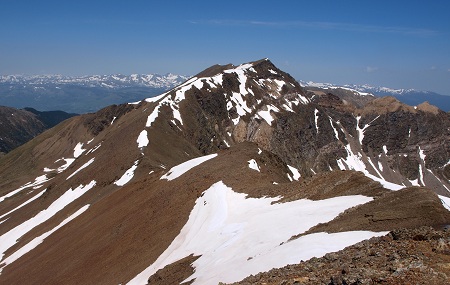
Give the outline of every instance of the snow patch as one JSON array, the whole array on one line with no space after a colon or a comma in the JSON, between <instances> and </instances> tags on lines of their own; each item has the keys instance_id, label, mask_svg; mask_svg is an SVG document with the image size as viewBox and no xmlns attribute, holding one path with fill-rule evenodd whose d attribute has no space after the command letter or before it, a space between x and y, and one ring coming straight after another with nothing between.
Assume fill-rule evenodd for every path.
<instances>
[{"instance_id":1,"label":"snow patch","mask_svg":"<svg viewBox=\"0 0 450 285\"><path fill-rule=\"evenodd\" d=\"M167 173L163 175L160 179L173 180L179 177L191 169L217 156L217 154L212 154L200 157L199 157L189 160L171 168Z\"/></svg>"},{"instance_id":2,"label":"snow patch","mask_svg":"<svg viewBox=\"0 0 450 285\"><path fill-rule=\"evenodd\" d=\"M289 173L287 173L288 180L289 179L292 183L293 180Z\"/></svg>"},{"instance_id":3,"label":"snow patch","mask_svg":"<svg viewBox=\"0 0 450 285\"><path fill-rule=\"evenodd\" d=\"M420 158L424 163L425 166L425 162L426 154L425 156L424 152L420 147L419 145L419 156Z\"/></svg>"},{"instance_id":4,"label":"snow patch","mask_svg":"<svg viewBox=\"0 0 450 285\"><path fill-rule=\"evenodd\" d=\"M158 116L159 115L159 111L160 105L158 105L158 107L157 105L149 116L148 116L146 124L146 127L151 127L151 126Z\"/></svg>"},{"instance_id":5,"label":"snow patch","mask_svg":"<svg viewBox=\"0 0 450 285\"><path fill-rule=\"evenodd\" d=\"M74 158L78 158L86 149L81 148L83 147L83 143L80 143L80 142L75 146L74 151Z\"/></svg>"},{"instance_id":6,"label":"snow patch","mask_svg":"<svg viewBox=\"0 0 450 285\"><path fill-rule=\"evenodd\" d=\"M89 165L93 163L95 158L93 158L91 159L80 167L80 168L75 171L69 176L65 179L68 180L75 175L80 171L85 168L89 166Z\"/></svg>"},{"instance_id":7,"label":"snow patch","mask_svg":"<svg viewBox=\"0 0 450 285\"><path fill-rule=\"evenodd\" d=\"M158 101L165 97L167 95L167 91L166 93L161 94L157 96L145 99L146 102L153 103Z\"/></svg>"},{"instance_id":8,"label":"snow patch","mask_svg":"<svg viewBox=\"0 0 450 285\"><path fill-rule=\"evenodd\" d=\"M382 170L383 172L383 166L381 162L379 160L378 162L378 166L381 172Z\"/></svg>"},{"instance_id":9,"label":"snow patch","mask_svg":"<svg viewBox=\"0 0 450 285\"><path fill-rule=\"evenodd\" d=\"M413 186L421 186L418 182L418 178L414 180L409 180L409 181L412 185Z\"/></svg>"},{"instance_id":10,"label":"snow patch","mask_svg":"<svg viewBox=\"0 0 450 285\"><path fill-rule=\"evenodd\" d=\"M173 107L172 109L174 118L179 121L180 124L183 125L183 122L180 111L177 108Z\"/></svg>"},{"instance_id":11,"label":"snow patch","mask_svg":"<svg viewBox=\"0 0 450 285\"><path fill-rule=\"evenodd\" d=\"M363 137L364 139L364 134L365 130L369 127L371 123L378 119L381 116L378 116L374 119L368 124L367 124L362 128L359 127L359 123L361 118L361 116L358 116L356 119L357 121L356 125L356 129L358 133L358 136L360 144L362 145Z\"/></svg>"},{"instance_id":12,"label":"snow patch","mask_svg":"<svg viewBox=\"0 0 450 285\"><path fill-rule=\"evenodd\" d=\"M101 147L101 143L98 144L87 152L86 155L87 155L94 152L100 147Z\"/></svg>"},{"instance_id":13,"label":"snow patch","mask_svg":"<svg viewBox=\"0 0 450 285\"><path fill-rule=\"evenodd\" d=\"M317 134L319 130L318 121L318 114L319 112L316 108L314 111L315 122L316 130Z\"/></svg>"},{"instance_id":14,"label":"snow patch","mask_svg":"<svg viewBox=\"0 0 450 285\"><path fill-rule=\"evenodd\" d=\"M370 157L367 158L367 159L369 163L375 171L379 177L379 178L384 179L384 178L380 172L372 161Z\"/></svg>"},{"instance_id":15,"label":"snow patch","mask_svg":"<svg viewBox=\"0 0 450 285\"><path fill-rule=\"evenodd\" d=\"M419 164L419 180L422 186L425 186L423 173L422 166L423 165Z\"/></svg>"},{"instance_id":16,"label":"snow patch","mask_svg":"<svg viewBox=\"0 0 450 285\"><path fill-rule=\"evenodd\" d=\"M137 139L138 148L141 149L144 147L146 147L148 145L149 141L147 133L147 130L142 130Z\"/></svg>"},{"instance_id":17,"label":"snow patch","mask_svg":"<svg viewBox=\"0 0 450 285\"><path fill-rule=\"evenodd\" d=\"M132 166L124 173L120 179L114 182L117 186L123 186L129 182L134 176L134 173L138 165L139 160L136 160Z\"/></svg>"},{"instance_id":18,"label":"snow patch","mask_svg":"<svg viewBox=\"0 0 450 285\"><path fill-rule=\"evenodd\" d=\"M281 80L274 79L273 81L277 84L278 88L277 90L279 93L282 89L282 88L285 84L285 82Z\"/></svg>"},{"instance_id":19,"label":"snow patch","mask_svg":"<svg viewBox=\"0 0 450 285\"><path fill-rule=\"evenodd\" d=\"M370 178L375 181L379 182L383 187L389 190L396 191L405 188L405 186L403 185L396 184L377 177L368 173L364 173L366 177Z\"/></svg>"},{"instance_id":20,"label":"snow patch","mask_svg":"<svg viewBox=\"0 0 450 285\"><path fill-rule=\"evenodd\" d=\"M332 117L329 117L329 121L331 126L333 129L336 139L339 140L339 134L336 128L334 127L333 122L331 118Z\"/></svg>"},{"instance_id":21,"label":"snow patch","mask_svg":"<svg viewBox=\"0 0 450 285\"><path fill-rule=\"evenodd\" d=\"M56 161L54 162L56 163L60 161L64 161L65 163L64 165L60 166L57 170L58 173L61 173L67 169L75 160L75 158L61 158L63 159L59 159Z\"/></svg>"},{"instance_id":22,"label":"snow patch","mask_svg":"<svg viewBox=\"0 0 450 285\"><path fill-rule=\"evenodd\" d=\"M382 178L377 177L373 175L368 172L364 163L362 160L362 155L359 153L356 154L352 152L350 145L346 145L345 148L347 152L347 158L341 158L337 160L338 167L342 170L352 170L361 171L365 176L370 178L381 183L383 187L387 189L394 190L398 190L404 188L405 186L392 183L387 181ZM378 174L382 177L379 171ZM375 169L373 163L372 165Z\"/></svg>"},{"instance_id":23,"label":"snow patch","mask_svg":"<svg viewBox=\"0 0 450 285\"><path fill-rule=\"evenodd\" d=\"M374 236L386 235L387 231L378 233L357 231L332 234L322 233L312 234L287 242L294 235L300 234L319 223L328 222L347 209L371 201L372 198L359 195L353 196L337 197L325 200L313 201L304 199L285 203L275 203L279 198L247 198L245 194L235 192L221 181L214 184L198 198L187 222L179 234L167 249L163 252L155 262L131 280L128 284L145 284L150 276L165 266L192 254L200 257L193 263L195 273L182 282L193 281L193 284L217 284L221 282L229 283L238 281L249 275L309 259L315 256L320 257L329 252L337 251L345 247Z\"/></svg>"},{"instance_id":24,"label":"snow patch","mask_svg":"<svg viewBox=\"0 0 450 285\"><path fill-rule=\"evenodd\" d=\"M256 161L257 160L252 159L248 161L248 164L249 168L257 171L260 172L259 166L258 165Z\"/></svg>"},{"instance_id":25,"label":"snow patch","mask_svg":"<svg viewBox=\"0 0 450 285\"><path fill-rule=\"evenodd\" d=\"M268 105L266 106L267 110L265 111L261 111L257 112L258 115L265 120L268 124L268 125L272 125L271 124L274 119L270 112L272 111L277 112L281 111L279 109L272 105Z\"/></svg>"},{"instance_id":26,"label":"snow patch","mask_svg":"<svg viewBox=\"0 0 450 285\"><path fill-rule=\"evenodd\" d=\"M291 177L295 180L298 181L298 180L301 176L297 168L293 167L294 166L287 165L289 169L293 176Z\"/></svg>"},{"instance_id":27,"label":"snow patch","mask_svg":"<svg viewBox=\"0 0 450 285\"><path fill-rule=\"evenodd\" d=\"M445 196L439 195L438 196L440 199L443 205L446 209L450 211L450 198Z\"/></svg>"}]
</instances>

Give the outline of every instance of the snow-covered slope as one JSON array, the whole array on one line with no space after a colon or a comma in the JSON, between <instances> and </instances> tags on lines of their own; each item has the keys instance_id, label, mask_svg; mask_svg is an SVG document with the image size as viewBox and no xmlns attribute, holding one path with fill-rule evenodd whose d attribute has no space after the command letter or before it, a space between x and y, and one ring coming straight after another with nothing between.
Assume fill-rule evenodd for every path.
<instances>
[{"instance_id":1,"label":"snow-covered slope","mask_svg":"<svg viewBox=\"0 0 450 285\"><path fill-rule=\"evenodd\" d=\"M450 212L445 207L450 192L446 177L449 165L446 149L449 119L446 113L432 109L409 107L391 99L376 99L361 109L332 95L308 93L290 76L266 59L241 65L213 66L163 94L136 102L110 107L66 121L0 159L0 283L11 284L49 283L62 284L146 284L149 277L157 277L165 270L178 279L164 284L178 284L185 280L193 280L194 284L212 284L236 281L249 275L337 250L366 238L383 234L394 228L448 223ZM369 225L376 225L376 231L364 222L387 211L376 203L394 196L392 208L400 209L412 200L407 198L408 192L398 188L414 189L414 214L394 215L387 213L385 219L372 219ZM314 228L362 212L363 222L353 222L351 230L311 232ZM441 199L430 190L407 187L415 185L426 186L442 195ZM191 258L192 262L186 265L178 261Z\"/></svg>"}]
</instances>

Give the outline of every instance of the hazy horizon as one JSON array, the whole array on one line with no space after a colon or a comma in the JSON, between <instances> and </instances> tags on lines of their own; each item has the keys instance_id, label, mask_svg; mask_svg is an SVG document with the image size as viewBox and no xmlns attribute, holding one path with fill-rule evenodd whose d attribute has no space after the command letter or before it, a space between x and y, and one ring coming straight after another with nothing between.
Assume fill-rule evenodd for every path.
<instances>
[{"instance_id":1,"label":"hazy horizon","mask_svg":"<svg viewBox=\"0 0 450 285\"><path fill-rule=\"evenodd\" d=\"M71 76L119 74L166 74L193 75L214 64L239 64L267 57L277 66L299 80L345 84L367 84L375 86L433 91L450 96L450 22L447 15L450 5L447 1L434 1L430 4L419 1L381 1L366 3L359 1L319 1L283 1L275 3L267 1L231 1L216 3L204 1L187 2L177 1L166 2L136 1L123 2L109 1L80 1L68 2L48 1L1 1L0 22L0 34L3 40L0 50L0 75L23 74L35 75L56 74Z\"/></svg>"}]
</instances>

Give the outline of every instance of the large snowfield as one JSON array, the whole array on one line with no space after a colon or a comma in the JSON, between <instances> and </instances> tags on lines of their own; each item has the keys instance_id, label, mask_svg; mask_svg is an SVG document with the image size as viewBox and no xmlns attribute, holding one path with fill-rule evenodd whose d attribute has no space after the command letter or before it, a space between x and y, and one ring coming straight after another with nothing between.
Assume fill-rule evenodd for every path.
<instances>
[{"instance_id":1,"label":"large snowfield","mask_svg":"<svg viewBox=\"0 0 450 285\"><path fill-rule=\"evenodd\" d=\"M249 275L309 259L322 256L329 252L338 251L345 247L374 236L384 235L388 232L370 232L366 231L346 232L332 234L322 233L309 234L293 240L288 240L293 236L303 233L315 225L329 221L348 208L371 201L373 199L362 195L337 197L318 201L304 199L286 203L275 203L279 198L246 198L246 194L237 193L220 181L206 190L200 198L198 198L186 224L172 243L155 262L129 282L128 284L146 284L149 277L157 271L165 266L190 255L200 256L193 264L196 272L185 281L195 279L194 284L218 284L218 282L234 282L242 279Z\"/></svg>"}]
</instances>

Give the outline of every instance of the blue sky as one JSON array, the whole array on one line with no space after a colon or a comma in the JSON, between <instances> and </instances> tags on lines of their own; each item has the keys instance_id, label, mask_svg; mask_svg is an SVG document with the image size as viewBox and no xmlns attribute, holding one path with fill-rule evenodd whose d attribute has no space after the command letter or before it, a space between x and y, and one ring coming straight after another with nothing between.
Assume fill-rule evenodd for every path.
<instances>
[{"instance_id":1,"label":"blue sky","mask_svg":"<svg viewBox=\"0 0 450 285\"><path fill-rule=\"evenodd\" d=\"M379 85L396 88L412 88L435 91L450 96L450 1L242 1L112 1L38 1L0 0L0 74L53 74L76 75L122 73L172 73L192 75L214 64L238 64L267 57L281 69L293 75L296 79L343 84L347 83Z\"/></svg>"}]
</instances>

